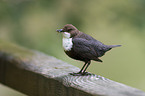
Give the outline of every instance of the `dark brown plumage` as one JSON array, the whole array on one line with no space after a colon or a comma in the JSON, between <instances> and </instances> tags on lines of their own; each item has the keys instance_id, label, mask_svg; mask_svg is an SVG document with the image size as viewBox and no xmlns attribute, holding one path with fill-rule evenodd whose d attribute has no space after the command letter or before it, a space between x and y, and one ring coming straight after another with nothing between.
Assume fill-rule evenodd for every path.
<instances>
[{"instance_id":1,"label":"dark brown plumage","mask_svg":"<svg viewBox=\"0 0 145 96\"><path fill-rule=\"evenodd\" d=\"M102 60L98 58L102 56L106 53L104 52L106 52L115 47L118 47L122 45L106 45L97 40L90 36L84 33L79 31L76 27L71 24L67 24L62 28L64 29L60 29L56 31L59 32L63 33L64 38L63 40L64 46L63 44L65 51L65 53L70 57L77 60L84 61L85 63L81 70L77 73L73 73L73 75L86 75L87 73L85 72L88 66L90 65L91 61L92 60L99 61L97 62L102 62Z\"/></svg>"}]
</instances>

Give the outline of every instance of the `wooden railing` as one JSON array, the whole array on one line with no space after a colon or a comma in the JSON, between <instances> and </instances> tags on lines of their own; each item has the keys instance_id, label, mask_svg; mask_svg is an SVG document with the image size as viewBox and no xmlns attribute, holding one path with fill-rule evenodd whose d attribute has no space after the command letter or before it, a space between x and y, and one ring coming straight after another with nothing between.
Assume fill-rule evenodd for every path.
<instances>
[{"instance_id":1,"label":"wooden railing","mask_svg":"<svg viewBox=\"0 0 145 96\"><path fill-rule=\"evenodd\" d=\"M68 74L71 72L78 72L79 70L80 69L76 67L66 63L51 56L49 56L37 51L27 49L14 44L3 41L0 41L0 83L2 83L29 96L145 96L145 93L135 88L130 87L126 85L113 81L98 75L92 74L93 75L83 76L73 76Z\"/></svg>"}]
</instances>

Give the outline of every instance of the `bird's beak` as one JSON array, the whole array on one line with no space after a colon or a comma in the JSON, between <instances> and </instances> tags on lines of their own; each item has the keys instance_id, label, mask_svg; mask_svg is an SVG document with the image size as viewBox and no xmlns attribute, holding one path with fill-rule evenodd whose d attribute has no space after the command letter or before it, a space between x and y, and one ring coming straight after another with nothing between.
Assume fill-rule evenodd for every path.
<instances>
[{"instance_id":1,"label":"bird's beak","mask_svg":"<svg viewBox=\"0 0 145 96\"><path fill-rule=\"evenodd\" d=\"M55 31L59 32L63 32L63 29L58 29Z\"/></svg>"}]
</instances>

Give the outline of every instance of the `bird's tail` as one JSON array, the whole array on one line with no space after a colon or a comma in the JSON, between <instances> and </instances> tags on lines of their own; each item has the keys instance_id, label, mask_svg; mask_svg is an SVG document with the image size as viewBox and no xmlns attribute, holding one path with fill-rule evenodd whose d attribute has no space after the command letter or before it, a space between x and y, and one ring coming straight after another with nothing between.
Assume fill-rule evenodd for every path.
<instances>
[{"instance_id":1,"label":"bird's tail","mask_svg":"<svg viewBox=\"0 0 145 96\"><path fill-rule=\"evenodd\" d=\"M120 47L122 45L108 45L109 48Z\"/></svg>"}]
</instances>

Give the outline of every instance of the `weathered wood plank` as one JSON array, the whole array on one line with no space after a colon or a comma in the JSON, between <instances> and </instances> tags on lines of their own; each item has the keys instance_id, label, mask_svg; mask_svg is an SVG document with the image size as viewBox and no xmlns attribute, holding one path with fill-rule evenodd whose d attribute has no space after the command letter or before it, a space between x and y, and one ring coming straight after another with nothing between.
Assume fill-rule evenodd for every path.
<instances>
[{"instance_id":1,"label":"weathered wood plank","mask_svg":"<svg viewBox=\"0 0 145 96\"><path fill-rule=\"evenodd\" d=\"M130 87L126 85L113 81L100 76L94 74L87 76L74 76L68 74L71 72L78 72L79 70L80 69L76 67L68 64L51 56L49 56L37 51L31 50L26 49L13 44L2 41L0 41L0 82L21 92L28 95L33 96L145 96L145 93L135 88Z\"/></svg>"}]
</instances>

